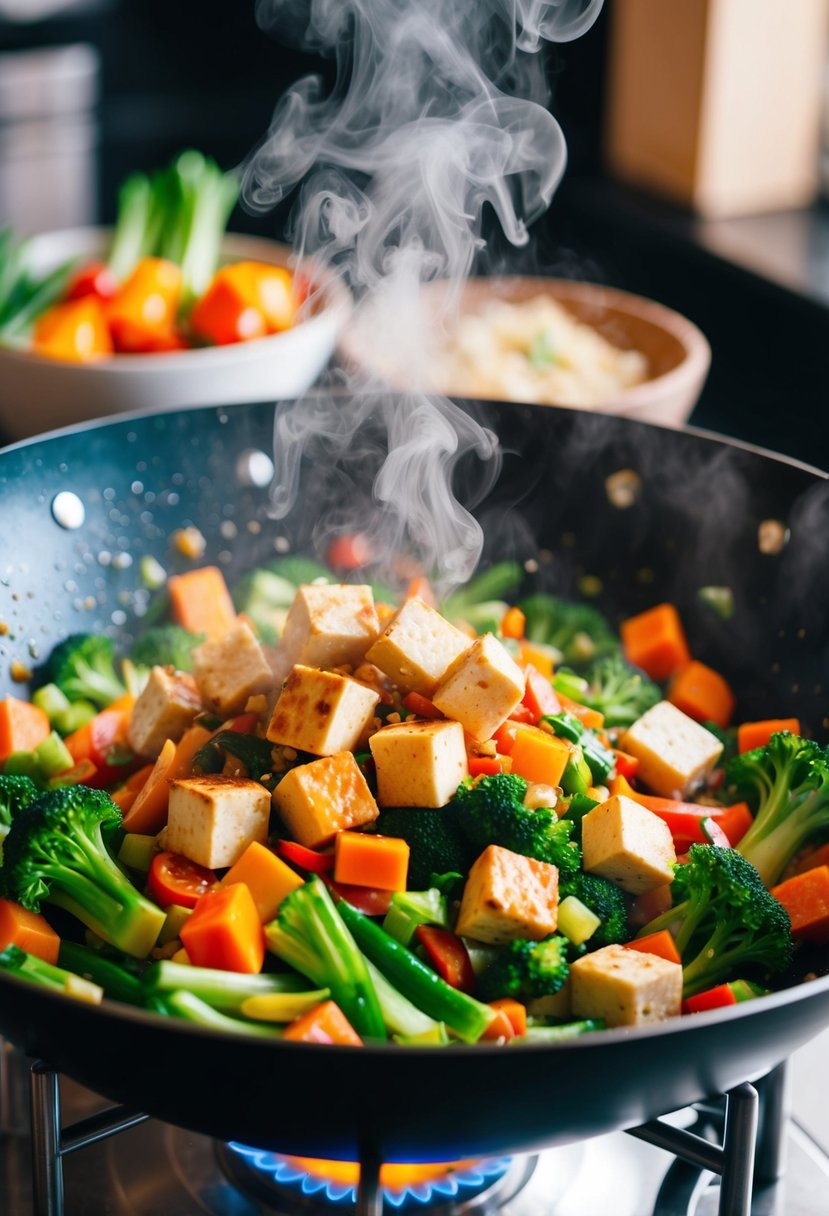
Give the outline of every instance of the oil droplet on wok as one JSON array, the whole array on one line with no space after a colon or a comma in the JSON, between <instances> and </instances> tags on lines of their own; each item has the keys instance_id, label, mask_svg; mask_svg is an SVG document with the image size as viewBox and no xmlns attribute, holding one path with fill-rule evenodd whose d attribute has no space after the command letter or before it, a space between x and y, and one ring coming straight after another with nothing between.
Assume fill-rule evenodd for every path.
<instances>
[{"instance_id":1,"label":"oil droplet on wok","mask_svg":"<svg viewBox=\"0 0 829 1216\"><path fill-rule=\"evenodd\" d=\"M607 498L611 505L619 509L626 509L634 505L642 490L642 479L634 470L627 468L618 471L608 476L605 481L605 487Z\"/></svg>"},{"instance_id":2,"label":"oil droplet on wok","mask_svg":"<svg viewBox=\"0 0 829 1216\"><path fill-rule=\"evenodd\" d=\"M58 525L68 530L73 530L82 526L85 520L85 508L83 503L77 495L70 491L62 491L55 495L51 504L51 512L53 517Z\"/></svg>"},{"instance_id":3,"label":"oil droplet on wok","mask_svg":"<svg viewBox=\"0 0 829 1216\"><path fill-rule=\"evenodd\" d=\"M790 537L790 531L780 520L768 519L761 522L758 528L758 547L760 552L767 555L775 555L782 551Z\"/></svg>"}]
</instances>

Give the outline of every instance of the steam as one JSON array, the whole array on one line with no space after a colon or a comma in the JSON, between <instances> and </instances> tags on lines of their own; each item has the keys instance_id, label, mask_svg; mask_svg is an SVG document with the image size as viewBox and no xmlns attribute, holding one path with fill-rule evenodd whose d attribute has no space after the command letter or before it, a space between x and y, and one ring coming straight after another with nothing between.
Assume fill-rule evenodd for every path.
<instances>
[{"instance_id":1,"label":"steam","mask_svg":"<svg viewBox=\"0 0 829 1216\"><path fill-rule=\"evenodd\" d=\"M486 465L476 485L478 494L497 476L499 455L495 437L445 400L421 392L426 326L421 286L435 279L444 280L428 307L450 317L483 244L484 216L490 207L513 246L526 244L529 224L546 210L565 166L565 143L560 128L546 107L548 93L539 49L545 41L566 41L581 35L598 13L602 0L258 0L258 23L336 60L336 84L328 96L316 76L300 80L278 103L269 132L244 166L243 200L252 211L267 211L300 186L292 218L292 238L299 257L312 257L345 280L355 297L355 350L393 351L412 392L406 396L386 392L366 373L355 372L349 381L352 397L312 397L277 410L274 514L283 519L296 503L303 459L336 461L334 495L346 484L356 489L370 467L373 479L373 533L382 545L401 544L414 549L426 569L452 584L473 571L481 550L480 528L454 497L452 480L464 452L473 451ZM377 419L369 463L360 429ZM341 503L329 493L327 515L342 516Z\"/></svg>"}]
</instances>

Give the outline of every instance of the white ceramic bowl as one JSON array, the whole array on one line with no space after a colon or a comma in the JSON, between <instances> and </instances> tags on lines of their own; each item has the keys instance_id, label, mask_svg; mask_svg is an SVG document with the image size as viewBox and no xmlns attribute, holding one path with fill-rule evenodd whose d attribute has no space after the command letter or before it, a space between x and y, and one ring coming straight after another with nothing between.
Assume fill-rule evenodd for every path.
<instances>
[{"instance_id":1,"label":"white ceramic bowl","mask_svg":"<svg viewBox=\"0 0 829 1216\"><path fill-rule=\"evenodd\" d=\"M0 435L17 440L58 427L122 412L273 400L296 397L308 389L329 361L340 330L350 313L350 298L343 285L333 278L323 282L319 303L309 317L283 333L231 345L149 355L116 355L87 365L52 361L26 352L0 349ZM43 234L32 239L34 269L45 272L70 258L91 259L104 255L110 235L102 229L77 229ZM290 249L265 239L229 234L222 244L222 261L252 259L287 266Z\"/></svg>"},{"instance_id":2,"label":"white ceramic bowl","mask_svg":"<svg viewBox=\"0 0 829 1216\"><path fill-rule=\"evenodd\" d=\"M518 304L546 295L621 350L637 350L646 356L648 367L646 379L590 407L599 412L618 414L671 427L680 427L686 422L700 394L710 366L711 353L708 342L697 326L680 314L652 300L598 284L534 276L499 276L472 278L462 288L457 314L477 314L485 304L496 299ZM394 384L397 379L392 355L352 327L345 328L341 341L341 352L346 362L384 377ZM437 280L423 287L426 315L440 313L445 285ZM478 385L473 392L463 393L460 387L451 386L456 395L499 397L498 392L484 393ZM449 391L450 386L437 383L432 386L438 391ZM548 401L543 403L560 405L569 403Z\"/></svg>"}]
</instances>

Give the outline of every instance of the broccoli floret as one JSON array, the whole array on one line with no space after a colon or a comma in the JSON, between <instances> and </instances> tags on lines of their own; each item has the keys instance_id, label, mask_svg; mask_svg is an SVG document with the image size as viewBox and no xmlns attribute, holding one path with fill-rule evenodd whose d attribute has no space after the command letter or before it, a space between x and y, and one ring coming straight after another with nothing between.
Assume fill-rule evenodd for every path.
<instances>
[{"instance_id":1,"label":"broccoli floret","mask_svg":"<svg viewBox=\"0 0 829 1216\"><path fill-rule=\"evenodd\" d=\"M588 689L582 698L585 704L603 714L606 727L629 726L663 698L661 690L644 672L626 662L620 653L616 652L597 659L587 671Z\"/></svg>"},{"instance_id":2,"label":"broccoli floret","mask_svg":"<svg viewBox=\"0 0 829 1216\"><path fill-rule=\"evenodd\" d=\"M588 949L629 941L632 935L628 919L628 907L623 891L602 876L580 872L560 879L559 892L561 900L570 895L576 897L597 916L602 922L589 939Z\"/></svg>"},{"instance_id":3,"label":"broccoli floret","mask_svg":"<svg viewBox=\"0 0 829 1216\"><path fill-rule=\"evenodd\" d=\"M641 929L640 936L670 927L683 963L683 995L688 997L752 970L765 974L773 974L784 970L791 958L792 942L789 917L782 905L769 893L755 867L734 849L694 844L689 850L687 863L677 867L673 886L676 905Z\"/></svg>"},{"instance_id":4,"label":"broccoli floret","mask_svg":"<svg viewBox=\"0 0 829 1216\"><path fill-rule=\"evenodd\" d=\"M478 852L494 844L531 858L556 865L562 875L578 872L581 862L580 847L572 840L573 822L560 818L553 809L526 807L523 800L529 784L525 779L514 774L494 774L473 782L468 780L461 784L448 808L456 817L461 831Z\"/></svg>"},{"instance_id":5,"label":"broccoli floret","mask_svg":"<svg viewBox=\"0 0 829 1216\"><path fill-rule=\"evenodd\" d=\"M540 941L515 940L507 944L478 979L477 988L479 999L489 1002L504 997L512 997L523 1002L555 994L562 988L569 974L568 952L570 945L566 938L554 934Z\"/></svg>"},{"instance_id":6,"label":"broccoli floret","mask_svg":"<svg viewBox=\"0 0 829 1216\"><path fill-rule=\"evenodd\" d=\"M38 797L40 792L35 782L28 777L21 775L0 774L0 829L10 827L17 813Z\"/></svg>"},{"instance_id":7,"label":"broccoli floret","mask_svg":"<svg viewBox=\"0 0 829 1216\"><path fill-rule=\"evenodd\" d=\"M266 926L266 939L269 949L290 966L304 975L319 989L327 988L356 1032L369 1039L385 1039L386 1031L380 1004L365 960L324 884L316 875L295 889L282 901L276 918Z\"/></svg>"},{"instance_id":8,"label":"broccoli floret","mask_svg":"<svg viewBox=\"0 0 829 1216\"><path fill-rule=\"evenodd\" d=\"M526 617L525 632L528 641L550 645L559 653L561 662L578 669L583 668L601 657L619 652L621 645L619 639L601 613L590 605L539 593L524 599L518 604Z\"/></svg>"},{"instance_id":9,"label":"broccoli floret","mask_svg":"<svg viewBox=\"0 0 829 1216\"><path fill-rule=\"evenodd\" d=\"M829 830L829 756L818 744L786 731L774 733L765 746L754 749L732 759L726 766L726 788L738 798L747 800L755 812L754 822L737 846L740 853L755 866L767 886L773 886L779 879L789 861L802 846L818 834Z\"/></svg>"},{"instance_id":10,"label":"broccoli floret","mask_svg":"<svg viewBox=\"0 0 829 1216\"><path fill-rule=\"evenodd\" d=\"M377 832L383 835L402 838L410 845L408 884L411 889L426 889L433 885L433 876L454 873L466 874L477 854L458 826L455 814L450 808L391 808L382 812L375 824Z\"/></svg>"},{"instance_id":11,"label":"broccoli floret","mask_svg":"<svg viewBox=\"0 0 829 1216\"><path fill-rule=\"evenodd\" d=\"M78 785L56 789L38 797L17 813L4 843L3 863L0 869L0 892L32 911L39 912L43 901L68 910L99 936L128 954L142 959L152 950L166 916L162 910L144 898L117 865L106 848L102 832L120 826L122 812L105 792Z\"/></svg>"},{"instance_id":12,"label":"broccoli floret","mask_svg":"<svg viewBox=\"0 0 829 1216\"><path fill-rule=\"evenodd\" d=\"M68 636L53 649L46 665L44 682L55 683L70 701L86 700L103 709L124 694L125 688L117 676L115 668L115 648L112 639L100 634L80 633Z\"/></svg>"},{"instance_id":13,"label":"broccoli floret","mask_svg":"<svg viewBox=\"0 0 829 1216\"><path fill-rule=\"evenodd\" d=\"M205 635L193 633L172 622L168 622L148 629L138 638L132 648L130 658L135 665L144 667L163 666L172 666L180 671L191 671L193 666L192 650L205 640Z\"/></svg>"},{"instance_id":14,"label":"broccoli floret","mask_svg":"<svg viewBox=\"0 0 829 1216\"><path fill-rule=\"evenodd\" d=\"M275 644L284 625L285 618L297 591L296 583L270 569L257 568L245 575L234 587L232 593L234 604L238 612L247 614L254 623L262 640L268 644Z\"/></svg>"}]
</instances>

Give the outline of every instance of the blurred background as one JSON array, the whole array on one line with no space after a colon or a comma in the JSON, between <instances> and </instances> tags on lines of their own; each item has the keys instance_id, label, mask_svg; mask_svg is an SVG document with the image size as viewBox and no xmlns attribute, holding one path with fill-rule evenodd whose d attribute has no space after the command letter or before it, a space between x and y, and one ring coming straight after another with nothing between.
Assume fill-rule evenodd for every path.
<instances>
[{"instance_id":1,"label":"blurred background","mask_svg":"<svg viewBox=\"0 0 829 1216\"><path fill-rule=\"evenodd\" d=\"M825 408L829 384L829 211L821 189L827 0L801 0L793 7L764 0L609 0L589 33L547 53L553 108L567 136L571 162L550 212L537 225L532 249L515 254L498 246L499 265L588 278L651 296L685 313L705 331L713 350L712 371L691 421L829 467L829 432ZM331 65L283 46L256 26L253 0L0 0L0 222L30 232L113 220L118 183L132 170L158 168L183 147L198 147L227 168L239 162L265 133L275 102L289 83L309 71L331 72ZM230 228L279 237L285 213L253 218L237 208Z\"/></svg>"}]
</instances>

